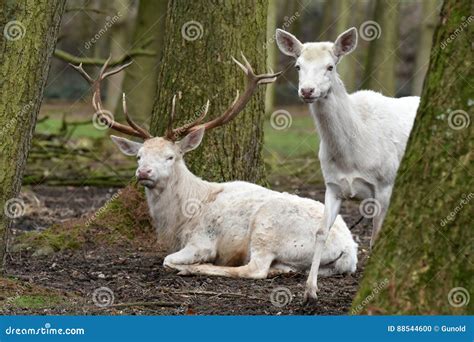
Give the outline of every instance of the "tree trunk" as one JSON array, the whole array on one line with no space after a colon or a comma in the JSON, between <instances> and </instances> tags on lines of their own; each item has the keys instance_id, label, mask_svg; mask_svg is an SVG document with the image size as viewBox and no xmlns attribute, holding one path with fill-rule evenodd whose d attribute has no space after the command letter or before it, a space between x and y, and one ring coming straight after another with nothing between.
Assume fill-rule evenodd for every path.
<instances>
[{"instance_id":1,"label":"tree trunk","mask_svg":"<svg viewBox=\"0 0 474 342\"><path fill-rule=\"evenodd\" d=\"M113 23L111 26L109 42L110 42L110 54L113 59L124 55L129 48L130 37L128 33L130 30L130 20L129 20L132 4L130 0L112 0L111 6L114 10L112 16ZM122 84L124 76L124 73L119 73L108 78L106 82L107 85L105 99L106 97L106 106L110 111L114 112L116 108L116 104L122 99Z\"/></svg>"},{"instance_id":2,"label":"tree trunk","mask_svg":"<svg viewBox=\"0 0 474 342\"><path fill-rule=\"evenodd\" d=\"M420 29L421 31L416 60L416 66L412 93L419 96L422 91L423 84L428 67L433 35L438 19L438 11L436 10L438 5L438 0L425 0L422 4L422 16L423 20Z\"/></svg>"},{"instance_id":3,"label":"tree trunk","mask_svg":"<svg viewBox=\"0 0 474 342\"><path fill-rule=\"evenodd\" d=\"M354 13L353 14L352 8L356 6L356 4L352 4L348 1L344 0L337 0L333 1L336 8L337 18L336 24L335 35L329 40L335 41L338 35L350 28L350 23ZM352 91L355 89L349 89L348 86L352 79L352 74L355 74L355 64L354 66L355 58L350 54L342 59L337 68L338 73L341 77L348 91Z\"/></svg>"},{"instance_id":4,"label":"tree trunk","mask_svg":"<svg viewBox=\"0 0 474 342\"><path fill-rule=\"evenodd\" d=\"M28 0L20 2L7 1L2 3L0 14L0 25L3 35L0 41L0 192L0 233L4 238L0 243L0 260L4 261L6 252L10 219L15 216L19 215L24 208L21 201L15 198L18 194L21 186L21 180L42 98L43 91L46 81L50 64L50 60L56 41L61 18L66 0ZM3 270L3 263L0 270Z\"/></svg>"},{"instance_id":5,"label":"tree trunk","mask_svg":"<svg viewBox=\"0 0 474 342\"><path fill-rule=\"evenodd\" d=\"M365 39L371 41L367 58L364 79L362 86L363 88L378 91L387 96L395 96L396 92L396 81L395 74L397 58L396 52L398 44L398 30L399 2L392 0L377 0L375 5L374 16L375 23L365 23L368 31L370 26L373 30L360 35L360 39ZM364 32L363 27L360 31Z\"/></svg>"},{"instance_id":6,"label":"tree trunk","mask_svg":"<svg viewBox=\"0 0 474 342\"><path fill-rule=\"evenodd\" d=\"M266 72L266 52L264 45L266 40L267 0L237 0L221 1L215 0L186 2L173 0L169 2L164 48L151 124L152 133L163 135L168 119L173 95L180 92L182 99L177 102L177 117L174 125L181 125L199 115L208 98L211 102L208 119L220 115L231 105L237 90L243 91L245 84L245 77L241 69L231 60L231 55L241 60L240 51L244 53L257 73ZM207 180L222 181L237 179L260 183L264 182L264 167L261 153L263 133L264 103L264 87L262 86L239 116L226 126L207 132L205 139L200 148L190 153L187 160L191 170Z\"/></svg>"},{"instance_id":7,"label":"tree trunk","mask_svg":"<svg viewBox=\"0 0 474 342\"><path fill-rule=\"evenodd\" d=\"M165 33L166 12L168 0L156 0L154 1L140 1L138 9L134 34L132 48L146 48L157 53L153 56L138 56L133 58L134 62L129 68L125 69L124 79L122 85L122 91L127 95L127 100L128 110L137 121L145 121L148 126L149 115L152 111L157 84L159 66ZM123 114L120 97L115 113L119 114Z\"/></svg>"},{"instance_id":8,"label":"tree trunk","mask_svg":"<svg viewBox=\"0 0 474 342\"><path fill-rule=\"evenodd\" d=\"M441 11L441 19L435 33L429 68L421 102L405 155L400 167L389 211L380 236L366 268L359 292L353 303L353 313L410 314L473 314L474 300L468 300L474 293L472 278L474 271L472 260L473 246L472 207L474 199L472 159L474 147L471 124L473 90L469 83L474 77L471 54L472 50L471 40L474 32L472 23L473 1L446 0Z\"/></svg>"},{"instance_id":9,"label":"tree trunk","mask_svg":"<svg viewBox=\"0 0 474 342\"><path fill-rule=\"evenodd\" d=\"M267 67L275 71L277 67L277 48L276 43L274 38L277 25L278 8L278 4L277 0L268 0L268 10L266 31L267 33L267 38L265 43L265 47L267 51ZM265 112L268 114L272 112L274 107L275 99L275 83L270 83L267 87L265 95Z\"/></svg>"}]
</instances>

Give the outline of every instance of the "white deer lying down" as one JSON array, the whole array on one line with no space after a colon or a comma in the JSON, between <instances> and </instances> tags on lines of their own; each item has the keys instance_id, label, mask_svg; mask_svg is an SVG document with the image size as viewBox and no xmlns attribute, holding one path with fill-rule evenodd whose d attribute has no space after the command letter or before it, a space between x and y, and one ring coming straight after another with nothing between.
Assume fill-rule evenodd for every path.
<instances>
[{"instance_id":1,"label":"white deer lying down","mask_svg":"<svg viewBox=\"0 0 474 342\"><path fill-rule=\"evenodd\" d=\"M124 154L138 157L138 166L136 173L139 183L145 186L150 213L161 241L166 242L173 253L164 258L164 266L178 271L182 274L199 274L260 279L274 273L309 270L313 259L315 240L321 225L324 207L320 202L270 190L247 182L214 183L205 181L192 174L187 168L183 159L184 154L198 147L206 130L222 125L231 120L244 108L259 84L273 82L278 74L255 75L244 56L245 66L237 62L247 75L247 88L243 95L237 98L229 109L221 117L200 125L208 107L197 121L176 129L171 128L175 105L175 98L166 137L153 137L129 119L124 105L124 111L130 126L118 124L106 116L102 118L110 127L127 134L145 139L143 144L112 135L113 140ZM343 220L339 215L322 252L320 274L325 275L354 272L357 264L357 246ZM97 81L92 80L80 67L76 67L94 87L93 106L98 113L102 111L100 99L100 80L122 68L105 73L105 65ZM184 136L183 140L177 141L177 137Z\"/></svg>"},{"instance_id":2,"label":"white deer lying down","mask_svg":"<svg viewBox=\"0 0 474 342\"><path fill-rule=\"evenodd\" d=\"M282 30L276 30L277 44L282 52L297 59L295 65L299 75L299 96L308 103L321 139L319 157L326 186L324 221L321 236L317 236L313 263L308 280L306 298L316 298L317 284L317 273L320 262L320 251L340 209L342 198L370 199L375 207L371 244L373 244L382 225L389 203L396 175L414 120L420 97L389 98L377 92L366 90L348 94L336 71L336 66L343 56L353 51L357 44L357 29L351 28L340 35L335 42L301 43L296 37Z\"/></svg>"}]
</instances>

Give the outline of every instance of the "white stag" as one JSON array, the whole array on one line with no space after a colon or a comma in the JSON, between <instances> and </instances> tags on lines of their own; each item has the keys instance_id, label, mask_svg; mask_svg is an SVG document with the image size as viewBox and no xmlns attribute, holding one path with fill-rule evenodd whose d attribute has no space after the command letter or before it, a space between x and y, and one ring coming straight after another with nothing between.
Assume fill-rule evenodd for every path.
<instances>
[{"instance_id":1,"label":"white stag","mask_svg":"<svg viewBox=\"0 0 474 342\"><path fill-rule=\"evenodd\" d=\"M197 121L175 129L171 128L176 105L174 97L168 130L164 137L152 137L149 132L135 124L128 116L125 104L124 110L129 126L119 124L106 115L100 117L112 128L126 134L142 138L144 143L136 142L115 136L111 138L122 152L129 156L137 156L138 164L136 175L139 183L145 186L147 200L151 216L160 239L167 244L171 252L164 260L164 266L177 271L181 274L199 274L257 279L284 272L309 270L313 259L315 239L322 219L324 207L322 203L286 193L279 193L251 183L239 181L224 183L215 183L204 181L190 172L183 159L184 154L198 147L206 130L223 125L231 120L244 108L259 85L273 82L279 74L256 75L244 56L245 66L234 60L244 71L247 76L247 88L222 115L201 125L210 103ZM357 264L357 247L343 219L339 216L322 252L322 266L319 271L323 275L354 272ZM94 86L93 107L99 114L103 111L100 96L100 80L119 71L124 67L106 72L106 64L95 82L79 65L76 69Z\"/></svg>"},{"instance_id":2,"label":"white stag","mask_svg":"<svg viewBox=\"0 0 474 342\"><path fill-rule=\"evenodd\" d=\"M296 59L295 67L299 74L299 96L308 103L320 137L319 157L326 188L323 227L317 231L315 252L307 286L306 299L316 298L318 269L321 261L320 251L340 210L342 198L358 198L373 206L368 214L373 217L373 224L371 242L372 247L379 232L388 208L396 174L413 124L420 97L391 98L370 90L358 91L349 95L336 71L336 66L343 56L353 51L357 44L357 29L351 28L340 35L334 43L330 42L302 43L293 35L278 28L276 34L278 46L283 53Z\"/></svg>"}]
</instances>

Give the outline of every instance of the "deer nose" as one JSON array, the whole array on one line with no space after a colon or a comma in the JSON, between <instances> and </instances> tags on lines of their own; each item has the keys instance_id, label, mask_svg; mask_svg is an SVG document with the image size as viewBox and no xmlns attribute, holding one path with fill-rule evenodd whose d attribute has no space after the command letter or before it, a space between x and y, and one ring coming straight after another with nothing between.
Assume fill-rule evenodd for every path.
<instances>
[{"instance_id":1,"label":"deer nose","mask_svg":"<svg viewBox=\"0 0 474 342\"><path fill-rule=\"evenodd\" d=\"M139 169L138 172L137 178L140 179L145 179L149 177L152 171L151 169L147 168L145 169Z\"/></svg>"},{"instance_id":2,"label":"deer nose","mask_svg":"<svg viewBox=\"0 0 474 342\"><path fill-rule=\"evenodd\" d=\"M313 94L315 89L313 88L301 88L301 90L300 91L302 96L308 98L306 97L311 97Z\"/></svg>"}]
</instances>

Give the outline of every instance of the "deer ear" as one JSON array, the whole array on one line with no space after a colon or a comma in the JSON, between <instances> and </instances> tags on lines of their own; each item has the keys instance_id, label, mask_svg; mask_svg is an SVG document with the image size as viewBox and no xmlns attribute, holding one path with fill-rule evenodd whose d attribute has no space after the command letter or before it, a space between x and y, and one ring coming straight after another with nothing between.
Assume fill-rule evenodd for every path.
<instances>
[{"instance_id":1,"label":"deer ear","mask_svg":"<svg viewBox=\"0 0 474 342\"><path fill-rule=\"evenodd\" d=\"M348 54L355 49L357 45L357 41L358 37L356 28L352 27L339 35L334 44L334 54L338 57Z\"/></svg>"},{"instance_id":2,"label":"deer ear","mask_svg":"<svg viewBox=\"0 0 474 342\"><path fill-rule=\"evenodd\" d=\"M128 156L133 156L137 155L138 151L142 146L144 144L136 142L120 137L112 135L111 136L112 141L116 144L123 154L127 155Z\"/></svg>"},{"instance_id":3,"label":"deer ear","mask_svg":"<svg viewBox=\"0 0 474 342\"><path fill-rule=\"evenodd\" d=\"M205 128L204 127L200 127L200 128L190 133L177 143L179 146L182 152L185 153L193 150L197 148L200 144L203 138L205 132Z\"/></svg>"},{"instance_id":4,"label":"deer ear","mask_svg":"<svg viewBox=\"0 0 474 342\"><path fill-rule=\"evenodd\" d=\"M289 56L296 58L300 55L303 45L295 36L281 29L276 29L276 41L279 48L281 52Z\"/></svg>"}]
</instances>

